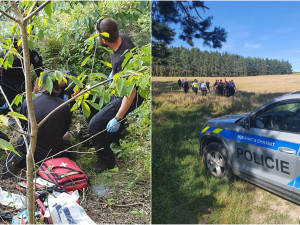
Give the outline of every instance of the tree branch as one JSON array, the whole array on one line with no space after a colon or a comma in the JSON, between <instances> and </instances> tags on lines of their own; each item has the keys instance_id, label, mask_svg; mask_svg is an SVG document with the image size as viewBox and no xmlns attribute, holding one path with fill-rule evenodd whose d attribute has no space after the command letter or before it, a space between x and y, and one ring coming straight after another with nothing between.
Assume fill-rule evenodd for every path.
<instances>
[{"instance_id":1,"label":"tree branch","mask_svg":"<svg viewBox=\"0 0 300 225\"><path fill-rule=\"evenodd\" d=\"M17 17L19 22L18 22L20 25L21 21L22 23L24 18L18 9L15 1L11 1L10 3L11 3L12 10L13 10Z\"/></svg>"},{"instance_id":2,"label":"tree branch","mask_svg":"<svg viewBox=\"0 0 300 225\"><path fill-rule=\"evenodd\" d=\"M27 15L27 16L30 15L36 6L38 2L36 0L35 2L29 11Z\"/></svg>"},{"instance_id":3,"label":"tree branch","mask_svg":"<svg viewBox=\"0 0 300 225\"><path fill-rule=\"evenodd\" d=\"M81 92L72 98L62 104L56 108L51 111L38 125L38 129L53 113L59 109L60 109L74 100L85 93L101 85L113 80L113 78L106 80L95 85ZM130 75L126 75L124 76L119 77L121 78L126 78L132 76ZM139 72L141 71L136 71Z\"/></svg>"},{"instance_id":4,"label":"tree branch","mask_svg":"<svg viewBox=\"0 0 300 225\"><path fill-rule=\"evenodd\" d=\"M202 19L203 19L200 15L197 10L197 8L195 8L195 10L199 18L200 17Z\"/></svg>"},{"instance_id":5,"label":"tree branch","mask_svg":"<svg viewBox=\"0 0 300 225\"><path fill-rule=\"evenodd\" d=\"M20 23L20 21L7 13L4 11L0 9L0 11L3 15L16 22L16 23Z\"/></svg>"},{"instance_id":6,"label":"tree branch","mask_svg":"<svg viewBox=\"0 0 300 225\"><path fill-rule=\"evenodd\" d=\"M193 22L193 21L189 14L184 6L181 1L178 1L178 3L179 3L181 7L184 11L191 22Z\"/></svg>"},{"instance_id":7,"label":"tree branch","mask_svg":"<svg viewBox=\"0 0 300 225\"><path fill-rule=\"evenodd\" d=\"M41 10L48 4L52 1L50 0L48 0L45 2L36 9L35 11L28 15L26 16L28 17L24 18L24 21L27 21L35 15Z\"/></svg>"}]
</instances>

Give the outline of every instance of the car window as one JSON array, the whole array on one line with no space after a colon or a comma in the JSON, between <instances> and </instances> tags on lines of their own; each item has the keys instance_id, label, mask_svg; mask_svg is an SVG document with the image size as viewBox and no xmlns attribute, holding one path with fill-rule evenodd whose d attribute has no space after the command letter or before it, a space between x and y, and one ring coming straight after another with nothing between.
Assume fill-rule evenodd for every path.
<instances>
[{"instance_id":1,"label":"car window","mask_svg":"<svg viewBox=\"0 0 300 225\"><path fill-rule=\"evenodd\" d=\"M283 102L275 103L271 105L257 113L251 120L251 127L263 129L266 129L279 131L300 132L300 102L292 101Z\"/></svg>"}]
</instances>

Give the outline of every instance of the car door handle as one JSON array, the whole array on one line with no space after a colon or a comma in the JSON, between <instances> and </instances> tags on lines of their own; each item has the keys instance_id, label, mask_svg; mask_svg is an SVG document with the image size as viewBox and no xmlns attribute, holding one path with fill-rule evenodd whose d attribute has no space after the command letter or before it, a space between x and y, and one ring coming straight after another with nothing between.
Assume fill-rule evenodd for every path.
<instances>
[{"instance_id":1,"label":"car door handle","mask_svg":"<svg viewBox=\"0 0 300 225\"><path fill-rule=\"evenodd\" d=\"M279 146L278 151L289 154L296 154L297 151L296 150L285 147L280 147Z\"/></svg>"}]
</instances>

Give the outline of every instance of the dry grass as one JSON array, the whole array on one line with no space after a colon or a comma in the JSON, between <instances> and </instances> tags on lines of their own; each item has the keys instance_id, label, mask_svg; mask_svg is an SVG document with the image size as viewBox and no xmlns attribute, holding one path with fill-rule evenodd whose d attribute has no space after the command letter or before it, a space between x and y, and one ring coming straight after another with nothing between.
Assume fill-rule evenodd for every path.
<instances>
[{"instance_id":1,"label":"dry grass","mask_svg":"<svg viewBox=\"0 0 300 225\"><path fill-rule=\"evenodd\" d=\"M250 112L270 100L286 93L300 90L300 75L275 75L271 76L243 77L226 78L233 79L237 87L236 96L228 98L217 96L212 92L206 96L196 95L191 90L186 94L177 85L178 77L152 77L152 212L152 223L254 223L258 224L265 223L299 223L300 219L299 214L300 207L236 177L228 182L223 182L209 176L204 169L198 151L198 136L205 122L212 118L230 114ZM216 78L196 78L199 80L209 80L212 84ZM189 77L187 81L193 81L195 77Z\"/></svg>"},{"instance_id":2,"label":"dry grass","mask_svg":"<svg viewBox=\"0 0 300 225\"><path fill-rule=\"evenodd\" d=\"M238 91L243 91L261 93L289 92L300 91L300 75L265 75L263 76L238 77L226 77L226 80L234 80L235 83ZM187 77L187 81L191 82L195 79L199 81L203 80L206 81L208 80L212 85L216 79L222 79L224 82L224 77ZM152 82L163 82L172 81L176 82L179 78L181 79L184 77L152 77Z\"/></svg>"}]
</instances>

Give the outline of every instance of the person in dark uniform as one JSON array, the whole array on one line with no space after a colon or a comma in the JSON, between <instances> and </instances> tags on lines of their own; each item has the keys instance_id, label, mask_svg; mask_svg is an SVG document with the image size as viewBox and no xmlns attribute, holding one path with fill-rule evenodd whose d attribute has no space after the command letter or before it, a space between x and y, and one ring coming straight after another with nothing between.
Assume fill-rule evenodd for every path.
<instances>
[{"instance_id":1,"label":"person in dark uniform","mask_svg":"<svg viewBox=\"0 0 300 225\"><path fill-rule=\"evenodd\" d=\"M187 93L189 89L189 85L186 77L184 80L183 89L184 87L184 92Z\"/></svg>"},{"instance_id":2,"label":"person in dark uniform","mask_svg":"<svg viewBox=\"0 0 300 225\"><path fill-rule=\"evenodd\" d=\"M179 78L178 83L179 88L181 88L182 83L180 79Z\"/></svg>"},{"instance_id":3,"label":"person in dark uniform","mask_svg":"<svg viewBox=\"0 0 300 225\"><path fill-rule=\"evenodd\" d=\"M36 163L42 162L46 157L50 157L71 146L69 142L63 138L70 126L71 122L71 117L70 106L66 105L57 111L51 116L48 119L39 129L37 137L37 143L34 155L34 159ZM33 105L37 123L41 122L51 111L61 105L64 101L60 96L64 88L60 86L56 80L53 84L53 89L50 95L46 89L46 80L49 74L54 72L52 71L46 71L43 77L43 83L39 94L37 94L33 100ZM21 157L11 152L8 156L7 165L3 167L3 172L2 180L11 176L7 171L8 170L12 172L18 167L25 167L26 163L26 152L27 152L23 137L21 136L17 141L17 146L15 149L21 156ZM24 101L21 106L20 113L27 117L28 113L26 101ZM21 120L22 127L27 131L27 121ZM63 155L58 155L54 157L60 157Z\"/></svg>"},{"instance_id":4,"label":"person in dark uniform","mask_svg":"<svg viewBox=\"0 0 300 225\"><path fill-rule=\"evenodd\" d=\"M223 86L224 88L223 83L221 78L220 81L218 84L218 95L223 96Z\"/></svg>"},{"instance_id":5,"label":"person in dark uniform","mask_svg":"<svg viewBox=\"0 0 300 225\"><path fill-rule=\"evenodd\" d=\"M15 54L13 63L12 68L3 69L5 68L0 69L0 84L2 88L10 103L12 102L16 95L25 91L25 77L23 72L23 68L24 64L22 59L18 58ZM33 66L38 77L43 70L42 58L39 55L35 50L30 50L30 62ZM2 93L0 91L0 114L6 114L9 110L8 106ZM16 50L23 56L22 49L22 45L18 46L16 38L12 38L12 42Z\"/></svg>"},{"instance_id":6,"label":"person in dark uniform","mask_svg":"<svg viewBox=\"0 0 300 225\"><path fill-rule=\"evenodd\" d=\"M229 96L233 96L235 92L235 88L236 88L234 83L232 79L231 82L230 80L228 87L229 85Z\"/></svg>"},{"instance_id":7,"label":"person in dark uniform","mask_svg":"<svg viewBox=\"0 0 300 225\"><path fill-rule=\"evenodd\" d=\"M218 88L219 80L216 80L214 84L213 85L214 90L216 95L218 95Z\"/></svg>"},{"instance_id":8,"label":"person in dark uniform","mask_svg":"<svg viewBox=\"0 0 300 225\"><path fill-rule=\"evenodd\" d=\"M210 93L210 83L208 79L206 82L207 91L208 90Z\"/></svg>"},{"instance_id":9,"label":"person in dark uniform","mask_svg":"<svg viewBox=\"0 0 300 225\"><path fill-rule=\"evenodd\" d=\"M95 115L92 118L89 124L89 132L90 136L97 135L91 139L98 157L98 162L90 168L96 172L100 173L107 169L111 169L115 167L115 157L110 147L112 142L117 142L124 127L124 121L119 121L127 116L127 114L137 108L144 100L139 94L137 88L134 88L130 96L119 97L111 96L110 102ZM112 74L113 75L122 71L121 66L125 57L123 54L127 50L134 48L134 45L129 37L124 33L120 32L116 23L113 19L106 18L98 21L95 27L100 45L108 47L114 51L111 55ZM104 32L108 33L110 37L105 37L100 34Z\"/></svg>"}]
</instances>

